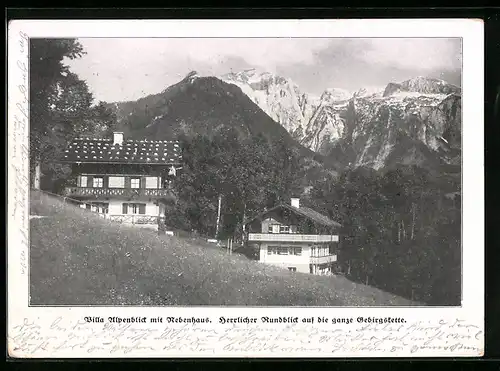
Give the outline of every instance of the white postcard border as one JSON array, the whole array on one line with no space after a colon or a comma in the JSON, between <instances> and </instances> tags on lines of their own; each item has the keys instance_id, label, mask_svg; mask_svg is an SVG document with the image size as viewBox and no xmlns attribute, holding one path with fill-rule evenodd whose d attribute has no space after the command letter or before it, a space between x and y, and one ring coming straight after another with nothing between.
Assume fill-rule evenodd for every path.
<instances>
[{"instance_id":1,"label":"white postcard border","mask_svg":"<svg viewBox=\"0 0 500 371\"><path fill-rule=\"evenodd\" d=\"M77 20L38 20L14 21L9 24L8 39L8 270L8 343L10 356L27 358L110 357L308 357L482 356L484 350L484 190L483 137L484 123L484 69L483 24L481 20L467 19L399 19L393 20L110 20L97 21ZM28 307L28 217L29 207L27 194L29 171L27 152L29 129L26 113L28 105L27 89L28 37L201 37L461 37L463 41L463 242L463 300L461 308L310 308L150 307ZM193 325L173 324L152 330L152 325L129 327L120 335L118 329L105 328L100 324L82 324L84 316L197 317L210 317L213 323ZM378 343L383 336L378 330L356 322L357 317L374 318L403 318L407 324L403 332L413 339L406 347L396 334ZM315 317L315 324L290 324L222 325L216 323L219 316L234 317ZM318 324L317 317L334 318L354 318L354 324ZM337 340L333 338L351 332L363 335L356 341L353 337Z\"/></svg>"}]
</instances>

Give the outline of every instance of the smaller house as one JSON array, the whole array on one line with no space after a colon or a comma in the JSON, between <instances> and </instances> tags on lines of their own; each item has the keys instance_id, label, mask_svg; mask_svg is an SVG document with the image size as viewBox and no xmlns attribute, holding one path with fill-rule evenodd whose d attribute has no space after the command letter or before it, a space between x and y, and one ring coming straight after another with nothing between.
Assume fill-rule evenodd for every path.
<instances>
[{"instance_id":1,"label":"smaller house","mask_svg":"<svg viewBox=\"0 0 500 371\"><path fill-rule=\"evenodd\" d=\"M309 208L301 206L299 198L292 198L290 204L281 204L263 212L245 222L246 238L246 244L259 250L259 261L288 269L292 271L322 275L331 275L335 270L340 241L340 224L321 214Z\"/></svg>"}]
</instances>

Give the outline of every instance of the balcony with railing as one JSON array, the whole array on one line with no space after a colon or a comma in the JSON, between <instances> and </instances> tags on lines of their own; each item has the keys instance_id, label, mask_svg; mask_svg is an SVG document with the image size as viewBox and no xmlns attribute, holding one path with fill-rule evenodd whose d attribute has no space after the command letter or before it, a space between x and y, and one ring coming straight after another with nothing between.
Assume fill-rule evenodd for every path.
<instances>
[{"instance_id":1,"label":"balcony with railing","mask_svg":"<svg viewBox=\"0 0 500 371\"><path fill-rule=\"evenodd\" d=\"M164 217L153 215L131 214L116 214L98 213L99 216L105 219L116 222L127 224L141 225L148 226L146 225L157 226L160 222L160 224L164 222Z\"/></svg>"},{"instance_id":2,"label":"balcony with railing","mask_svg":"<svg viewBox=\"0 0 500 371\"><path fill-rule=\"evenodd\" d=\"M171 195L171 189L167 188L109 188L87 187L65 187L65 196L70 197L100 197L98 196L111 197L117 196L126 197L142 196L147 197L166 197Z\"/></svg>"},{"instance_id":3,"label":"balcony with railing","mask_svg":"<svg viewBox=\"0 0 500 371\"><path fill-rule=\"evenodd\" d=\"M285 233L249 233L248 238L250 242L304 242L318 243L339 242L339 235L309 235L305 234Z\"/></svg>"},{"instance_id":4,"label":"balcony with railing","mask_svg":"<svg viewBox=\"0 0 500 371\"><path fill-rule=\"evenodd\" d=\"M321 256L313 257L315 256L310 257L310 264L326 264L334 262L338 261L337 260L337 255L328 255L326 256Z\"/></svg>"}]
</instances>

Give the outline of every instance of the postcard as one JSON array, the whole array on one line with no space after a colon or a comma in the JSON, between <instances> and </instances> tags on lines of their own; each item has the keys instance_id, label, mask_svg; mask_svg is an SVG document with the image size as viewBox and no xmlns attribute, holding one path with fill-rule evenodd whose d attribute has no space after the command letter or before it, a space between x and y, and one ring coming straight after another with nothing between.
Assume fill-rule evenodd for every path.
<instances>
[{"instance_id":1,"label":"postcard","mask_svg":"<svg viewBox=\"0 0 500 371\"><path fill-rule=\"evenodd\" d=\"M8 42L8 354L14 358L251 358L422 357L481 357L484 353L484 234L483 93L484 79L483 22L475 19L348 19L338 20L18 20L9 23Z\"/></svg>"}]
</instances>

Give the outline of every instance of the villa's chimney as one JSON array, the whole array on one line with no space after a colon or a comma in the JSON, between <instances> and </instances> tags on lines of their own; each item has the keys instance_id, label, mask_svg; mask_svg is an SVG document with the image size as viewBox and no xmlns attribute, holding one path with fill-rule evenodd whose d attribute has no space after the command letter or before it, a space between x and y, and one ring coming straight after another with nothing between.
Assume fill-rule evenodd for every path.
<instances>
[{"instance_id":1,"label":"villa's chimney","mask_svg":"<svg viewBox=\"0 0 500 371\"><path fill-rule=\"evenodd\" d=\"M291 206L298 208L300 208L300 199L298 198L291 198Z\"/></svg>"},{"instance_id":2,"label":"villa's chimney","mask_svg":"<svg viewBox=\"0 0 500 371\"><path fill-rule=\"evenodd\" d=\"M123 132L113 132L113 145L119 144L117 145L122 145L123 141Z\"/></svg>"}]
</instances>

